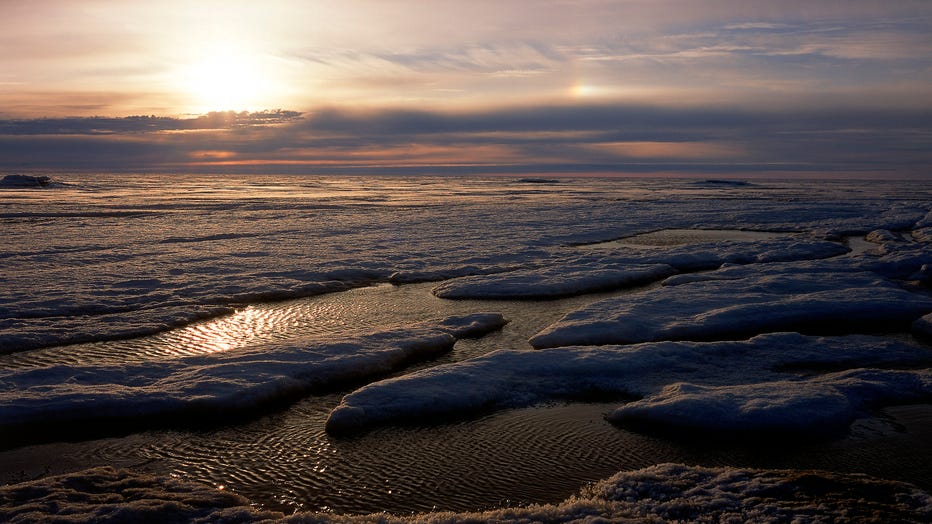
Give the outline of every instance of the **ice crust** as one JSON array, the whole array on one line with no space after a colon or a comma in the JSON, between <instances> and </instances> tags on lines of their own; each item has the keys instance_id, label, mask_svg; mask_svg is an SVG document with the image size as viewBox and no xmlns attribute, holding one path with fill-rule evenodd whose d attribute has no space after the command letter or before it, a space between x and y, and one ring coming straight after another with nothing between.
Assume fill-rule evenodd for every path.
<instances>
[{"instance_id":1,"label":"ice crust","mask_svg":"<svg viewBox=\"0 0 932 524\"><path fill-rule=\"evenodd\" d=\"M193 415L208 417L254 409L263 405L297 397L310 391L343 382L361 380L385 374L410 362L433 357L450 350L457 338L472 337L501 327L505 322L501 315L488 313L448 318L442 321L389 330L343 341L270 344L214 354L137 364L86 367L65 365L5 370L0 371L0 430L13 432L16 427L89 421L114 421L128 419L141 422L159 421L159 417Z\"/></svg>"},{"instance_id":2,"label":"ice crust","mask_svg":"<svg viewBox=\"0 0 932 524\"><path fill-rule=\"evenodd\" d=\"M932 298L907 291L873 273L846 266L839 262L807 262L727 267L715 272L677 276L666 279L662 288L599 301L569 314L530 339L537 348L576 345L620 344L662 340L706 340L743 337L759 333L803 329L818 332L857 331L904 326L932 310Z\"/></svg>"},{"instance_id":3,"label":"ice crust","mask_svg":"<svg viewBox=\"0 0 932 524\"><path fill-rule=\"evenodd\" d=\"M459 299L509 299L554 298L614 289L632 286L657 280L676 273L673 267L663 264L648 266L631 266L618 269L597 269L591 268L574 270L563 268L547 270L510 272L503 275L475 276L450 280L434 288L433 293L440 298Z\"/></svg>"},{"instance_id":4,"label":"ice crust","mask_svg":"<svg viewBox=\"0 0 932 524\"><path fill-rule=\"evenodd\" d=\"M910 484L877 479L864 475L807 470L767 470L724 467L713 468L672 464L662 464L638 470L618 473L592 485L560 503L503 508L489 511L460 513L444 512L398 516L385 513L359 516L301 512L289 516L258 508L239 495L201 484L105 467L0 487L0 520L19 523L78 522L116 523L121 522L204 523L208 522L361 523L465 523L488 522L518 523L539 522L835 522L886 522L919 523L932 521L932 496Z\"/></svg>"},{"instance_id":5,"label":"ice crust","mask_svg":"<svg viewBox=\"0 0 932 524\"><path fill-rule=\"evenodd\" d=\"M657 281L680 271L692 271L715 268L727 263L744 264L827 258L845 253L847 249L839 243L792 237L752 242L729 241L668 248L645 246L636 249L630 248L628 253L597 252L572 256L566 255L549 257L545 266L529 269L492 272L455 278L460 275L447 275L449 279L433 289L437 297L453 299L547 299L631 287Z\"/></svg>"},{"instance_id":6,"label":"ice crust","mask_svg":"<svg viewBox=\"0 0 932 524\"><path fill-rule=\"evenodd\" d=\"M703 386L684 382L668 385L658 394L621 406L608 416L608 420L623 425L644 426L674 430L686 429L729 436L750 434L758 434L770 437L795 434L813 437L842 433L857 416L872 406L932 401L932 369L916 371L903 371L858 369L821 376L805 380L787 380L730 386Z\"/></svg>"},{"instance_id":7,"label":"ice crust","mask_svg":"<svg viewBox=\"0 0 932 524\"><path fill-rule=\"evenodd\" d=\"M377 424L460 414L481 410L526 406L557 399L570 399L593 394L642 397L648 402L668 385L686 381L703 386L737 386L785 380L784 389L798 388L802 391L816 391L821 383L792 373L799 369L840 369L890 365L914 365L932 363L932 350L875 336L811 337L790 333L761 335L745 341L643 343L629 346L592 346L562 347L530 351L503 350L465 361L433 367L406 375L369 384L345 396L340 405L333 410L327 424L328 431L343 432L355 431ZM863 403L852 396L845 425L866 406L916 398L916 389L899 389L898 376L905 383L921 379L929 395L928 371L892 375L878 389L889 396L864 397ZM711 389L704 399L709 405L705 409L699 401L693 403L698 423L712 411L720 390ZM773 407L774 421L792 431L795 413L790 407L785 414Z\"/></svg>"},{"instance_id":8,"label":"ice crust","mask_svg":"<svg viewBox=\"0 0 932 524\"><path fill-rule=\"evenodd\" d=\"M932 339L932 314L928 314L914 321L911 327L914 334L915 334L928 340Z\"/></svg>"}]
</instances>

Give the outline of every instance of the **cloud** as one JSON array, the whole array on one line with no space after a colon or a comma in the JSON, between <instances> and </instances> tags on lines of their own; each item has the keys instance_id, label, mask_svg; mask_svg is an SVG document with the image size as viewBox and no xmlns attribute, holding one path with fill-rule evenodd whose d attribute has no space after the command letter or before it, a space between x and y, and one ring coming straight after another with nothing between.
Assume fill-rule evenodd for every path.
<instances>
[{"instance_id":1,"label":"cloud","mask_svg":"<svg viewBox=\"0 0 932 524\"><path fill-rule=\"evenodd\" d=\"M276 125L292 121L300 117L301 113L294 111L273 110L256 112L214 112L190 118L164 117L145 115L113 118L103 117L79 117L0 120L0 135L105 135L151 133L155 132L230 129L269 125Z\"/></svg>"},{"instance_id":2,"label":"cloud","mask_svg":"<svg viewBox=\"0 0 932 524\"><path fill-rule=\"evenodd\" d=\"M153 117L17 120L0 122L0 167L6 170L73 169L77 170L222 171L394 174L528 173L541 172L591 173L708 172L774 173L791 171L890 174L906 176L929 175L932 155L927 146L932 140L932 110L847 104L767 108L737 105L670 107L609 103L593 103L496 108L467 111L439 111L390 108L364 110L335 107L308 112L217 113L189 119L168 119Z\"/></svg>"}]
</instances>

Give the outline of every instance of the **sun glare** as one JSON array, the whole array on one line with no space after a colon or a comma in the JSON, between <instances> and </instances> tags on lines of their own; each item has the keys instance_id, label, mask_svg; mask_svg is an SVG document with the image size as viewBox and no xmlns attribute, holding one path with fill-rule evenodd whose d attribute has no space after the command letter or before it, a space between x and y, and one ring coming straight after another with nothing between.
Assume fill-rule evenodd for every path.
<instances>
[{"instance_id":1,"label":"sun glare","mask_svg":"<svg viewBox=\"0 0 932 524\"><path fill-rule=\"evenodd\" d=\"M189 104L191 112L258 110L276 106L275 97L277 89L273 72L261 55L238 48L232 45L216 45L204 49L180 72L181 89L189 100Z\"/></svg>"}]
</instances>

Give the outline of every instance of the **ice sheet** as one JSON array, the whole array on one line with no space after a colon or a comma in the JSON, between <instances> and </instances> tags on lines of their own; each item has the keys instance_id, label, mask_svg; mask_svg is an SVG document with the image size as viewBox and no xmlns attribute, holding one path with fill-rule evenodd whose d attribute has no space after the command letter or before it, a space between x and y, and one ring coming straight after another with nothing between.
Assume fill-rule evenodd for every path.
<instances>
[{"instance_id":1,"label":"ice sheet","mask_svg":"<svg viewBox=\"0 0 932 524\"><path fill-rule=\"evenodd\" d=\"M340 405L332 411L327 427L332 432L356 431L376 424L409 420L429 420L435 416L461 415L487 409L523 406L556 399L577 398L593 394L638 397L656 395L668 384L685 381L712 386L737 386L783 379L806 385L792 370L844 369L870 366L927 364L932 361L932 352L922 347L873 336L813 337L785 333L761 335L746 341L718 342L661 342L622 346L585 346L552 348L535 351L500 351L465 361L439 366L367 385L344 397ZM890 382L888 390L894 395L896 383Z\"/></svg>"},{"instance_id":2,"label":"ice sheet","mask_svg":"<svg viewBox=\"0 0 932 524\"><path fill-rule=\"evenodd\" d=\"M358 338L329 342L316 341L269 344L214 354L145 363L86 367L62 365L0 371L0 428L11 433L18 427L68 424L85 421L128 421L157 424L166 416L181 417L186 416L215 417L254 409L260 406L293 399L310 391L343 382L357 381L383 375L413 361L427 359L450 350L457 338L470 337L500 328L505 322L501 315L490 313L448 318L442 321L375 333Z\"/></svg>"},{"instance_id":3,"label":"ice sheet","mask_svg":"<svg viewBox=\"0 0 932 524\"><path fill-rule=\"evenodd\" d=\"M730 267L715 272L671 277L662 288L600 301L570 313L532 338L531 343L537 348L576 345L619 344L661 340L698 340L735 339L759 333L803 329L814 332L860 332L908 326L911 322L932 310L932 298L907 291L871 272L858 270L837 261L825 262L806 262Z\"/></svg>"}]
</instances>

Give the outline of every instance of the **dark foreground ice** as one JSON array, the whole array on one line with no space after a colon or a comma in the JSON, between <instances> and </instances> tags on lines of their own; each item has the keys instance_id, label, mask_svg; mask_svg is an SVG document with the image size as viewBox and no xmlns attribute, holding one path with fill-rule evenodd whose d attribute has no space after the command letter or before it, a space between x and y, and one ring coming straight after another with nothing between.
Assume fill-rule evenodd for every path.
<instances>
[{"instance_id":1,"label":"dark foreground ice","mask_svg":"<svg viewBox=\"0 0 932 524\"><path fill-rule=\"evenodd\" d=\"M435 512L401 517L385 513L355 516L300 512L290 515L255 508L248 499L216 488L175 479L161 478L105 467L0 488L0 520L19 523L53 523L76 522L119 523L137 522L186 523L240 522L343 523L590 522L887 522L920 523L932 520L932 496L908 484L877 479L863 475L840 474L821 471L691 467L675 464L662 464L640 470L620 473L585 488L562 503L503 508L486 512L463 513Z\"/></svg>"}]
</instances>

